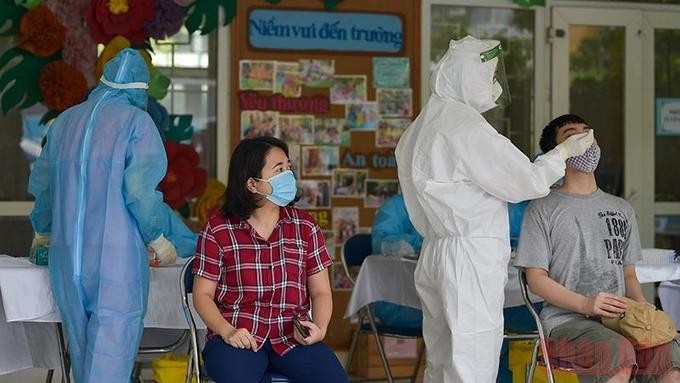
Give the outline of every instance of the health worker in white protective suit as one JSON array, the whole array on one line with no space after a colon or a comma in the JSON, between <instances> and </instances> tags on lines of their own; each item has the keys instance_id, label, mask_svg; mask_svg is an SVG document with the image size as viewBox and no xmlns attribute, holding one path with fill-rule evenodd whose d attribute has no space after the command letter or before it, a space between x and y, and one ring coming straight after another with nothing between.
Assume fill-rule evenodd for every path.
<instances>
[{"instance_id":1,"label":"health worker in white protective suit","mask_svg":"<svg viewBox=\"0 0 680 383\"><path fill-rule=\"evenodd\" d=\"M29 181L29 192L35 196L35 204L30 217L35 233L32 247L49 247L49 272L51 285L67 334L71 365L76 383L129 383L142 332L149 287L149 269L147 245L155 256L154 266L175 263L176 255L187 257L193 254L198 239L165 203L157 186L166 173L167 159L160 135L150 116L145 112L149 77L146 64L139 52L125 48L107 63L97 88L92 91L87 100L64 111L50 128L46 144L32 171Z\"/></svg>"},{"instance_id":2,"label":"health worker in white protective suit","mask_svg":"<svg viewBox=\"0 0 680 383\"><path fill-rule=\"evenodd\" d=\"M503 314L504 290L510 253L507 202L518 202L547 195L552 184L565 174L565 159L584 153L593 141L592 134L575 135L533 163L505 137L498 133L480 114L507 102L508 93L504 77L500 42L467 37L451 42L448 50L431 73L431 97L417 118L401 138L396 149L399 179L411 221L425 239L415 274L416 287L423 307L423 332L427 350L426 383L495 382L503 333Z\"/></svg>"}]
</instances>

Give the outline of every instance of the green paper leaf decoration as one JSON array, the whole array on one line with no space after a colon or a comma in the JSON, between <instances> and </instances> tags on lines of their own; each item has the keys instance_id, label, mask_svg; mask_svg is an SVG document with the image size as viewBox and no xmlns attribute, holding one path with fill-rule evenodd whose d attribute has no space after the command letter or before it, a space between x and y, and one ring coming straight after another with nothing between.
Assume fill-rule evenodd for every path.
<instances>
[{"instance_id":1,"label":"green paper leaf decoration","mask_svg":"<svg viewBox=\"0 0 680 383\"><path fill-rule=\"evenodd\" d=\"M183 217L188 219L190 216L190 208L188 202L186 202L177 210L179 214Z\"/></svg>"},{"instance_id":2,"label":"green paper leaf decoration","mask_svg":"<svg viewBox=\"0 0 680 383\"><path fill-rule=\"evenodd\" d=\"M514 0L515 3L523 7L540 6L545 6L545 0Z\"/></svg>"},{"instance_id":3,"label":"green paper leaf decoration","mask_svg":"<svg viewBox=\"0 0 680 383\"><path fill-rule=\"evenodd\" d=\"M16 4L11 0L0 0L0 36L13 36L17 34L19 30L19 22L21 18L27 11L27 9Z\"/></svg>"},{"instance_id":4,"label":"green paper leaf decoration","mask_svg":"<svg viewBox=\"0 0 680 383\"><path fill-rule=\"evenodd\" d=\"M15 0L15 4L23 7L27 9L32 9L42 3L42 0Z\"/></svg>"},{"instance_id":5,"label":"green paper leaf decoration","mask_svg":"<svg viewBox=\"0 0 680 383\"><path fill-rule=\"evenodd\" d=\"M45 65L56 59L57 55L47 58L37 57L19 48L15 47L6 51L0 58L0 93L1 97L0 102L4 114L14 108L25 108L33 105L42 99L42 95L38 83L40 73Z\"/></svg>"},{"instance_id":6,"label":"green paper leaf decoration","mask_svg":"<svg viewBox=\"0 0 680 383\"><path fill-rule=\"evenodd\" d=\"M200 30L202 35L206 35L213 31L219 25L220 6L224 11L224 19L222 25L227 26L236 15L237 4L237 0L196 0L189 8L185 22L185 25L190 33Z\"/></svg>"},{"instance_id":7,"label":"green paper leaf decoration","mask_svg":"<svg viewBox=\"0 0 680 383\"><path fill-rule=\"evenodd\" d=\"M193 133L193 126L191 125L193 117L192 115L170 115L170 125L168 131L166 135L166 139L175 142L179 143L183 141L191 140Z\"/></svg>"},{"instance_id":8,"label":"green paper leaf decoration","mask_svg":"<svg viewBox=\"0 0 680 383\"><path fill-rule=\"evenodd\" d=\"M150 82L148 92L149 96L150 96L157 100L161 100L167 95L169 86L171 82L170 78L164 75L159 69L153 68L150 72Z\"/></svg>"},{"instance_id":9,"label":"green paper leaf decoration","mask_svg":"<svg viewBox=\"0 0 680 383\"><path fill-rule=\"evenodd\" d=\"M325 9L327 10L331 10L337 7L343 0L322 0L324 4Z\"/></svg>"}]
</instances>

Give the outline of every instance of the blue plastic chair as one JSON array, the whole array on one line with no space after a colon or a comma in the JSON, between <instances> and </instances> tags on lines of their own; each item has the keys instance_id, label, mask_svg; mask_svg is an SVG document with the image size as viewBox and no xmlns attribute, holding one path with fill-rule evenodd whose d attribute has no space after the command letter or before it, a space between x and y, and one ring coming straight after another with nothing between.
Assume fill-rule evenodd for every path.
<instances>
[{"instance_id":1,"label":"blue plastic chair","mask_svg":"<svg viewBox=\"0 0 680 383\"><path fill-rule=\"evenodd\" d=\"M189 305L189 296L193 289L194 276L191 271L195 257L190 257L182 268L179 279L181 296L181 302L184 313L189 326L189 330L191 337L191 353L186 376L185 383L190 383L191 379L194 374L197 382L201 383L201 378L210 379L203 367L197 341L198 337L196 323ZM292 381L283 375L272 373L267 373L272 383L289 383Z\"/></svg>"},{"instance_id":2,"label":"blue plastic chair","mask_svg":"<svg viewBox=\"0 0 680 383\"><path fill-rule=\"evenodd\" d=\"M386 326L376 322L370 304L359 312L359 319L356 330L353 335L347 361L345 368L348 371L352 361L360 333L371 333L374 335L379 353L388 382L391 383L396 379L410 378L412 383L416 381L424 352L424 344L419 348L413 372L411 376L403 377L393 377L389 365L384 349L380 340L380 336L403 338L422 338L422 328L410 328L404 327ZM355 282L355 273L352 268L358 269L366 258L372 254L372 239L371 234L360 233L352 236L345 241L342 248L342 260L344 269L347 276L354 286ZM362 381L362 379L352 379L352 381ZM376 380L368 378L367 381Z\"/></svg>"}]
</instances>

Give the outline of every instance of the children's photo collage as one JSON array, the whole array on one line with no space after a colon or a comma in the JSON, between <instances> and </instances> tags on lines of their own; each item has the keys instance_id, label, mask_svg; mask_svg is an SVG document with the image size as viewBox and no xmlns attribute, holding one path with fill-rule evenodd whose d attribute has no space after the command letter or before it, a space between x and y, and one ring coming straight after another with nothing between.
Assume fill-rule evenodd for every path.
<instances>
[{"instance_id":1,"label":"children's photo collage","mask_svg":"<svg viewBox=\"0 0 680 383\"><path fill-rule=\"evenodd\" d=\"M311 114L288 114L274 110L241 110L240 135L242 139L267 135L280 138L288 144L290 157L298 182L299 201L294 206L310 211L314 217L323 211L331 216L322 227L331 257L347 238L359 232L370 232L370 228L359 228L359 205L347 207L333 206L333 200L339 198L363 199L363 208L377 209L386 200L400 191L398 179L370 179L368 168L341 168L340 147L351 147L351 131L373 131L376 148L395 148L401 135L411 125L413 114L413 93L410 83L410 63L407 57L372 57L372 84L368 82L366 74L336 74L334 59L301 59L297 61L240 60L239 65L239 90L269 91L287 98L300 98L304 88L328 89L328 97L331 104L344 106L344 116L318 116ZM347 280L341 263L336 262L331 271L333 288L339 290L352 288ZM375 90L375 100L369 100L367 89L371 84Z\"/></svg>"}]
</instances>

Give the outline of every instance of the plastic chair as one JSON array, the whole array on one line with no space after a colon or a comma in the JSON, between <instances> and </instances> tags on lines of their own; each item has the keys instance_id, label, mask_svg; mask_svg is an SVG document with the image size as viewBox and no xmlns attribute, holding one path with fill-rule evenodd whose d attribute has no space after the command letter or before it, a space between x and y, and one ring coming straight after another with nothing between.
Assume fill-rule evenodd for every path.
<instances>
[{"instance_id":1,"label":"plastic chair","mask_svg":"<svg viewBox=\"0 0 680 383\"><path fill-rule=\"evenodd\" d=\"M557 365L557 369L565 371L573 372L573 370L568 362L555 359L551 361L549 355L545 336L538 312L531 301L529 296L525 270L520 269L518 275L521 292L524 303L534 319L538 332L538 338L536 342L532 353L531 364L526 377L526 383L532 383L537 365L539 364L539 353L538 355L539 346L543 357L541 363L545 366L549 383L555 383L555 379L553 373L553 362Z\"/></svg>"},{"instance_id":2,"label":"plastic chair","mask_svg":"<svg viewBox=\"0 0 680 383\"><path fill-rule=\"evenodd\" d=\"M422 328L405 328L381 325L375 321L370 305L360 310L357 328L353 335L345 369L349 370L358 341L358 338L361 332L370 333L374 335L381 360L388 382L391 383L396 379L410 378L412 383L416 380L424 351L424 344L418 350L415 367L411 376L403 377L393 377L386 356L384 349L380 340L380 336L394 337L399 338L422 338ZM342 247L342 260L344 269L347 276L353 285L355 284L355 278L351 268L360 267L366 257L372 254L372 239L371 234L360 233L352 236L346 240ZM366 379L354 379L351 381L361 381L376 380L368 378ZM368 318L368 322L364 321Z\"/></svg>"},{"instance_id":3,"label":"plastic chair","mask_svg":"<svg viewBox=\"0 0 680 383\"><path fill-rule=\"evenodd\" d=\"M190 359L188 365L185 383L190 383L194 374L198 383L202 382L201 377L206 380L210 378L203 368L197 340L198 338L196 323L189 305L189 296L192 292L193 288L194 277L191 271L195 257L191 256L187 261L182 268L179 280L181 296L181 302L184 314L188 324L191 341ZM267 373L270 378L272 383L290 383L291 381L283 375L271 373Z\"/></svg>"}]
</instances>

